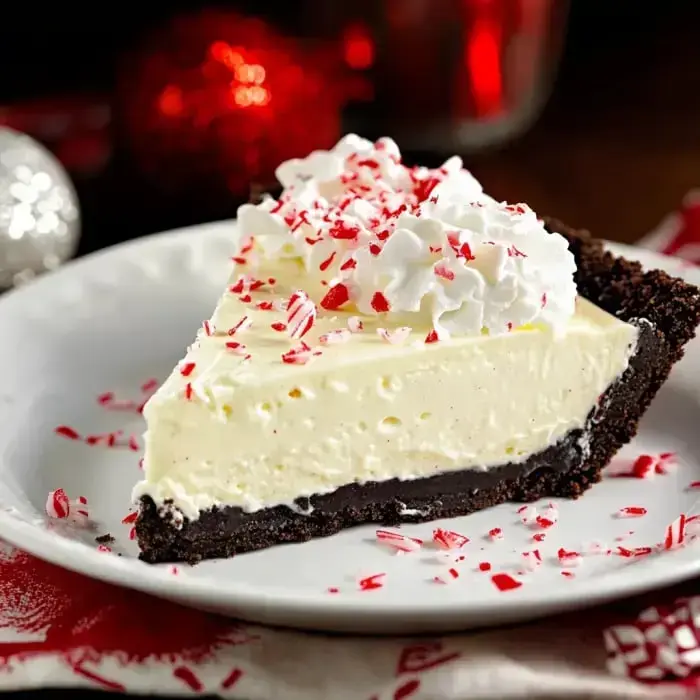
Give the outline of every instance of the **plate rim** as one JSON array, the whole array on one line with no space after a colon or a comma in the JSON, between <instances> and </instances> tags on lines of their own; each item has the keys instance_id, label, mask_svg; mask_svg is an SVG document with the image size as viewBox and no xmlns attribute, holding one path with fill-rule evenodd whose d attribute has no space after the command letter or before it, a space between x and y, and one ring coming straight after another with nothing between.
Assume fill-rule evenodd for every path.
<instances>
[{"instance_id":1,"label":"plate rim","mask_svg":"<svg viewBox=\"0 0 700 700\"><path fill-rule=\"evenodd\" d=\"M284 611L294 610L294 615L320 619L327 615L345 621L377 612L374 605L350 596L325 596L307 591L286 591L280 586L272 585L262 593L256 587L243 583L225 587L206 576L174 578L166 568L153 566L128 557L108 557L82 543L65 538L18 518L10 512L0 509L0 539L34 556L66 569L107 582L195 605L235 608L237 616L248 617L244 611L264 607L268 620L289 616ZM432 601L401 602L399 598L381 596L381 617L385 620L397 620L401 618L438 620L443 617L519 619L602 602L673 584L700 573L700 557L687 555L691 548L663 555L676 558L676 566L647 570L642 577L630 578L623 568L596 576L574 579L564 588L549 590L546 597L534 587L523 587L509 596L470 605L469 597L459 601L447 598L442 606ZM42 293L44 289L78 273L89 274L91 268L116 256L132 260L143 249L151 249L151 255L161 249L183 243L192 246L203 245L214 236L223 238L235 235L235 220L223 220L154 234L125 242L91 253L4 295L0 300L0 313L7 304L20 303L25 296ZM700 285L700 267L693 267L680 260L638 246L605 242L609 250L632 259L641 259L645 266L656 266ZM336 624L329 626L309 625L315 629L343 629ZM464 623L451 628L465 629Z\"/></svg>"}]
</instances>

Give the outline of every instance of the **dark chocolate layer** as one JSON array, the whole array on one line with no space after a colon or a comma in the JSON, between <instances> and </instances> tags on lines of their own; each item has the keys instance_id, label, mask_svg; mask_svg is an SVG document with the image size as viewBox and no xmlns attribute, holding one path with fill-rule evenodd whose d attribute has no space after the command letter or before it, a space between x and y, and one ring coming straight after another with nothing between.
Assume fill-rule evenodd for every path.
<instances>
[{"instance_id":1,"label":"dark chocolate layer","mask_svg":"<svg viewBox=\"0 0 700 700\"><path fill-rule=\"evenodd\" d=\"M643 272L639 264L605 253L602 244L585 232L575 231L554 220L545 220L550 231L558 231L568 239L578 267L576 279L580 294L624 321L639 324L640 334L636 352L626 373L605 394L583 431L572 431L562 441L522 462L508 464L487 471L465 470L416 480L394 480L344 486L329 494L298 499L296 511L282 505L248 514L236 507L213 508L203 512L195 522L185 519L177 528L149 497L143 497L136 528L142 559L149 562L184 561L193 563L205 558L224 557L288 542L302 542L316 537L327 536L351 526L368 523L394 524L460 516L507 501L533 501L545 496L576 498L601 478L601 471L621 446L634 437L640 419L700 322L700 290L660 271Z\"/></svg>"}]
</instances>

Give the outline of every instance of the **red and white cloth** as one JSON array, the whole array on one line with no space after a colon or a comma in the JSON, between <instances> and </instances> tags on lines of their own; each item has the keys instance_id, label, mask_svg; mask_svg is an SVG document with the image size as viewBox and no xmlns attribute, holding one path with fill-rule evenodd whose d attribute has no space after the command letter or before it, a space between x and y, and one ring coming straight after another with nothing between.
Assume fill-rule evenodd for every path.
<instances>
[{"instance_id":1,"label":"red and white cloth","mask_svg":"<svg viewBox=\"0 0 700 700\"><path fill-rule=\"evenodd\" d=\"M159 695L215 695L246 700L377 700L553 698L608 698L687 697L700 692L700 598L677 601L678 591L661 591L651 598L658 605L639 614L643 604L634 601L517 627L440 638L400 639L353 638L268 629L196 611L73 574L0 544L0 691L53 687L77 687ZM700 191L690 194L679 210L641 243L700 265Z\"/></svg>"}]
</instances>

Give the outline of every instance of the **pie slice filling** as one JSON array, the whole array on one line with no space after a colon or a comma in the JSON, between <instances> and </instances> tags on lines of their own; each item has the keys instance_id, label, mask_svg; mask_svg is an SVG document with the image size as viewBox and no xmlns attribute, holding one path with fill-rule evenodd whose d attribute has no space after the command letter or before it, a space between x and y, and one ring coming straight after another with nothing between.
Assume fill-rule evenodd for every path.
<instances>
[{"instance_id":1,"label":"pie slice filling","mask_svg":"<svg viewBox=\"0 0 700 700\"><path fill-rule=\"evenodd\" d=\"M187 354L143 410L148 425L143 479L133 493L141 508L135 529L144 561L197 561L328 535L350 526L371 522L393 524L457 516L509 500L531 501L544 496L576 497L597 480L614 453L634 435L642 415L700 322L700 291L682 281L606 253L601 243L556 221L539 219L526 205L494 202L455 157L436 170L404 167L395 144L386 138L374 143L348 135L332 150L283 164L278 170L283 195L240 207L238 220L239 244L226 290Z\"/></svg>"}]
</instances>

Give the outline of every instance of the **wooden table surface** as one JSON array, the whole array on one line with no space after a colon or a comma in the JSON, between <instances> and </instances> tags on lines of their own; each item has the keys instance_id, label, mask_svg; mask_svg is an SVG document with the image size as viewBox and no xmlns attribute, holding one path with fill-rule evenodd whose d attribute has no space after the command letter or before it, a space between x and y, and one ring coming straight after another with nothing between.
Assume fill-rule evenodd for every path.
<instances>
[{"instance_id":1,"label":"wooden table surface","mask_svg":"<svg viewBox=\"0 0 700 700\"><path fill-rule=\"evenodd\" d=\"M540 120L528 134L500 151L468 159L469 167L494 197L528 203L538 212L554 215L572 225L590 229L596 236L632 243L658 224L665 215L677 207L685 193L700 184L700 3L687 3L684 11L678 11L656 21L665 23L659 32L654 16L636 18L628 13L594 41L579 36L570 38L577 43L565 58L554 93ZM630 25L627 33L622 29L627 21ZM578 31L594 31L593 26Z\"/></svg>"}]
</instances>

